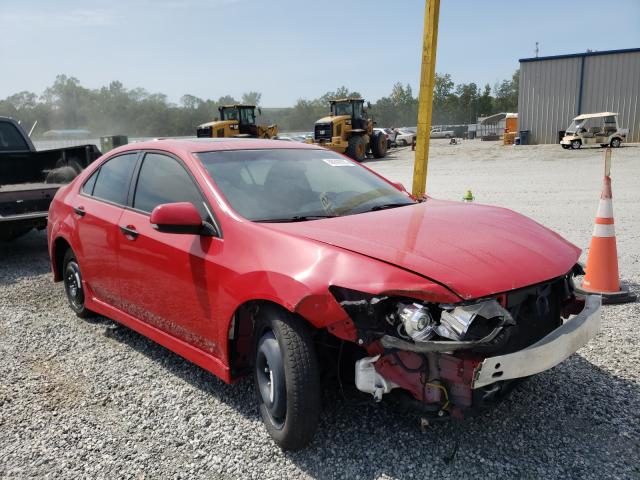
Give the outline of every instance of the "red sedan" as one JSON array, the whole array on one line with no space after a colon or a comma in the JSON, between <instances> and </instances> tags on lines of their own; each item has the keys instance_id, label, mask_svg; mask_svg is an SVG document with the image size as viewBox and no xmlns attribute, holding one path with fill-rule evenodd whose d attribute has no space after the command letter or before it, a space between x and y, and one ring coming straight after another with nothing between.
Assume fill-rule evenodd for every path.
<instances>
[{"instance_id":1,"label":"red sedan","mask_svg":"<svg viewBox=\"0 0 640 480\"><path fill-rule=\"evenodd\" d=\"M130 327L230 383L250 373L255 379L259 409L269 433L282 448L299 449L312 440L320 412L320 372L350 361L356 387L378 401L385 397L417 408L423 416L440 418L473 412L505 393L517 380L557 365L598 333L600 322L600 297L577 298L572 289L580 250L539 224L507 209L472 204L413 198L403 189L344 156L312 145L274 141L227 139L199 141L161 140L128 145L105 154L56 195L49 212L48 241L55 281L63 281L69 304L78 316L104 315Z\"/></svg>"}]
</instances>

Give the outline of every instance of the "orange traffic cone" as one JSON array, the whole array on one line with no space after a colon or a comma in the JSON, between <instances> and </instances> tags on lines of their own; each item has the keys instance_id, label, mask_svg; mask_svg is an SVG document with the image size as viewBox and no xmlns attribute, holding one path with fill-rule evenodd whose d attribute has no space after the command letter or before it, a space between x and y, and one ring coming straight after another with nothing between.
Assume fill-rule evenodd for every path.
<instances>
[{"instance_id":1,"label":"orange traffic cone","mask_svg":"<svg viewBox=\"0 0 640 480\"><path fill-rule=\"evenodd\" d=\"M610 162L611 150L607 149L605 156L605 172L602 191L587 259L586 272L581 288L576 289L579 293L588 294L601 294L603 303L623 303L635 301L636 296L625 287L621 287L619 276L617 250L614 223L610 171Z\"/></svg>"}]
</instances>

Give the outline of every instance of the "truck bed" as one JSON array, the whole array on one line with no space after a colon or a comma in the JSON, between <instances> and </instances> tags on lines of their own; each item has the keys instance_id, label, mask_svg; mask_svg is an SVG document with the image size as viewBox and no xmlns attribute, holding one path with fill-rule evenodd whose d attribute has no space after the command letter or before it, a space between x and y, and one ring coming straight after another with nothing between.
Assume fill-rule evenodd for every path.
<instances>
[{"instance_id":1,"label":"truck bed","mask_svg":"<svg viewBox=\"0 0 640 480\"><path fill-rule=\"evenodd\" d=\"M45 183L43 182L39 182L37 183L22 183L7 185L0 185L0 193L9 192L27 192L35 190L52 189L56 190L64 184Z\"/></svg>"},{"instance_id":2,"label":"truck bed","mask_svg":"<svg viewBox=\"0 0 640 480\"><path fill-rule=\"evenodd\" d=\"M26 233L33 228L41 229L45 227L50 203L58 190L62 185L58 182L69 182L87 166L100 156L100 152L95 145L85 145L51 150L37 151L28 135L16 120L6 117L0 117L0 179L0 240L10 240Z\"/></svg>"},{"instance_id":3,"label":"truck bed","mask_svg":"<svg viewBox=\"0 0 640 480\"><path fill-rule=\"evenodd\" d=\"M46 217L50 203L57 191L62 185L58 184L44 183L23 183L0 186L0 222L7 222L21 219Z\"/></svg>"}]
</instances>

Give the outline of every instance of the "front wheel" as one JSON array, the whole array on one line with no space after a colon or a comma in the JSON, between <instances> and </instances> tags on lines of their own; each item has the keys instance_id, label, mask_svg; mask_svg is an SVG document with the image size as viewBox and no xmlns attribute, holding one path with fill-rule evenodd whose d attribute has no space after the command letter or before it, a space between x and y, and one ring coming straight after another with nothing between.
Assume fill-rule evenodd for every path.
<instances>
[{"instance_id":1,"label":"front wheel","mask_svg":"<svg viewBox=\"0 0 640 480\"><path fill-rule=\"evenodd\" d=\"M348 156L357 161L362 162L365 158L366 149L366 145L363 137L359 135L354 135L349 138L348 145L346 152ZM373 152L373 145L372 150Z\"/></svg>"},{"instance_id":2,"label":"front wheel","mask_svg":"<svg viewBox=\"0 0 640 480\"><path fill-rule=\"evenodd\" d=\"M307 325L299 318L285 311L274 308L266 308L257 326L256 337L254 376L259 402L259 409L267 431L279 446L287 450L299 450L310 443L317 429L320 410L320 374L314 347Z\"/></svg>"},{"instance_id":3,"label":"front wheel","mask_svg":"<svg viewBox=\"0 0 640 480\"><path fill-rule=\"evenodd\" d=\"M619 138L615 138L611 140L610 145L613 148L619 148L621 145L621 141Z\"/></svg>"},{"instance_id":4,"label":"front wheel","mask_svg":"<svg viewBox=\"0 0 640 480\"><path fill-rule=\"evenodd\" d=\"M580 149L581 145L581 141L579 140L573 140L571 143L571 148L574 149Z\"/></svg>"},{"instance_id":5,"label":"front wheel","mask_svg":"<svg viewBox=\"0 0 640 480\"><path fill-rule=\"evenodd\" d=\"M569 149L572 147L569 145L561 144L562 148L565 149Z\"/></svg>"}]
</instances>

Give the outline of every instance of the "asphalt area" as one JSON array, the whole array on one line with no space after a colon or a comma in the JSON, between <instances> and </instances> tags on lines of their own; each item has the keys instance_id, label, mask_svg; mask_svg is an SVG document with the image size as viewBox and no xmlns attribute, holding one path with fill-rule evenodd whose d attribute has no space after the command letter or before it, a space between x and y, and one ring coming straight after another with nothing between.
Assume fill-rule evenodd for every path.
<instances>
[{"instance_id":1,"label":"asphalt area","mask_svg":"<svg viewBox=\"0 0 640 480\"><path fill-rule=\"evenodd\" d=\"M288 478L359 479L400 478L639 478L640 466L640 303L604 307L602 334L562 364L523 383L507 399L479 417L433 425L422 432L417 416L398 413L385 403L373 404L366 395L346 389L344 397L337 386L324 391L322 419L317 436L309 449L294 453L283 452L272 443L258 416L250 380L231 386L130 330L102 317L87 322L76 318L66 304L62 286L51 281L44 232L34 232L20 240L0 246L0 478ZM566 151L557 146L504 147L496 142L464 141L459 145L433 140L427 191L433 197L458 200L471 188L476 202L503 206L528 215L586 250L589 244L602 181L603 153L601 149ZM630 145L613 151L612 183L621 277L640 295L640 145ZM366 161L367 166L395 181L411 186L413 152L407 148L393 151L387 159Z\"/></svg>"}]
</instances>

